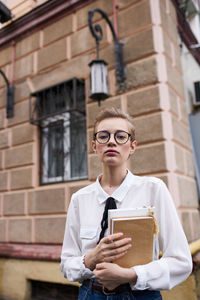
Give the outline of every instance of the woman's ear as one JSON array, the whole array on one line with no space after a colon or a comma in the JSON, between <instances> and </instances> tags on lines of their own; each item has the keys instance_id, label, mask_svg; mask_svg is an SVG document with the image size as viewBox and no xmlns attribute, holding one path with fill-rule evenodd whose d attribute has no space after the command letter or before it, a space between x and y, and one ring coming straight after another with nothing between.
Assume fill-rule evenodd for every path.
<instances>
[{"instance_id":1,"label":"woman's ear","mask_svg":"<svg viewBox=\"0 0 200 300\"><path fill-rule=\"evenodd\" d=\"M131 156L134 152L136 148L137 142L136 140L135 140L131 142L131 149L130 154Z\"/></svg>"},{"instance_id":2,"label":"woman's ear","mask_svg":"<svg viewBox=\"0 0 200 300\"><path fill-rule=\"evenodd\" d=\"M96 152L96 144L94 140L92 140L92 147L94 152Z\"/></svg>"}]
</instances>

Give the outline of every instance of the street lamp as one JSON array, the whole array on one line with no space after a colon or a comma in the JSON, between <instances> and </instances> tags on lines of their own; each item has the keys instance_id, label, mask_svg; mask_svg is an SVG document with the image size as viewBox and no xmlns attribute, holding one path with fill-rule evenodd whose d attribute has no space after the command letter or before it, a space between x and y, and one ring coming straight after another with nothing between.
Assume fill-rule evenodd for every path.
<instances>
[{"instance_id":1,"label":"street lamp","mask_svg":"<svg viewBox=\"0 0 200 300\"><path fill-rule=\"evenodd\" d=\"M104 60L96 59L89 63L90 69L90 98L91 98L98 101L103 100L109 97L108 92L108 77L107 64Z\"/></svg>"},{"instance_id":2,"label":"street lamp","mask_svg":"<svg viewBox=\"0 0 200 300\"><path fill-rule=\"evenodd\" d=\"M105 11L98 8L94 8L88 12L88 21L90 30L92 35L96 41L96 46L97 58L89 63L90 68L90 98L98 101L100 106L101 101L109 97L108 90L108 78L107 63L103 59L99 59L99 44L102 39L103 35L102 29L99 24L93 26L92 21L95 12L100 13L102 17L106 20L111 30L113 36L114 42L115 62L116 74L116 78L119 85L119 90L125 90L125 75L123 59L123 44L118 41L117 37L112 24L109 19Z\"/></svg>"}]
</instances>

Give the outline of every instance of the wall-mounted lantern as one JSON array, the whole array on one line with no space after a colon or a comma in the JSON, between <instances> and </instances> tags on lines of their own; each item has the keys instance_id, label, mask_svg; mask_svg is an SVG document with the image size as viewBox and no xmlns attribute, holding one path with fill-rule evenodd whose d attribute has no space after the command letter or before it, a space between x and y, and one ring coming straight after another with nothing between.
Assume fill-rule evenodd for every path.
<instances>
[{"instance_id":1,"label":"wall-mounted lantern","mask_svg":"<svg viewBox=\"0 0 200 300\"><path fill-rule=\"evenodd\" d=\"M95 60L94 60L89 64L90 68L90 98L91 98L98 101L103 100L109 97L108 90L108 76L107 63L103 60L97 59Z\"/></svg>"},{"instance_id":2,"label":"wall-mounted lantern","mask_svg":"<svg viewBox=\"0 0 200 300\"><path fill-rule=\"evenodd\" d=\"M7 118L10 118L14 116L14 86L11 86L4 72L0 69L0 73L3 77L6 83L7 87Z\"/></svg>"},{"instance_id":3,"label":"wall-mounted lantern","mask_svg":"<svg viewBox=\"0 0 200 300\"><path fill-rule=\"evenodd\" d=\"M88 21L90 30L93 36L96 40L97 58L89 63L90 68L90 98L98 101L99 105L101 101L109 97L108 88L108 78L107 63L103 59L99 59L99 44L102 39L103 35L102 29L98 23L93 27L92 20L93 16L95 12L100 13L102 17L106 20L111 30L113 36L114 42L115 62L116 74L116 78L119 85L119 90L125 90L125 75L123 59L123 44L118 41L117 37L112 24L109 19L105 11L98 8L93 8L95 9L90 10L88 14Z\"/></svg>"}]
</instances>

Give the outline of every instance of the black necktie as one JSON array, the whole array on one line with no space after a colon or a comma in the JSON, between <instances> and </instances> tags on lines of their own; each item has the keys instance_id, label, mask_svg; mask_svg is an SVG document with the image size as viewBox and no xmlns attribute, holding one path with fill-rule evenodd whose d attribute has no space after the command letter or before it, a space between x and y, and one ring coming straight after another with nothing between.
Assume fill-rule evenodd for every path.
<instances>
[{"instance_id":1,"label":"black necktie","mask_svg":"<svg viewBox=\"0 0 200 300\"><path fill-rule=\"evenodd\" d=\"M98 244L100 241L104 236L105 232L108 227L108 209L115 209L117 208L114 198L110 197L106 200L106 203L102 219L101 224L101 232L100 234Z\"/></svg>"}]
</instances>

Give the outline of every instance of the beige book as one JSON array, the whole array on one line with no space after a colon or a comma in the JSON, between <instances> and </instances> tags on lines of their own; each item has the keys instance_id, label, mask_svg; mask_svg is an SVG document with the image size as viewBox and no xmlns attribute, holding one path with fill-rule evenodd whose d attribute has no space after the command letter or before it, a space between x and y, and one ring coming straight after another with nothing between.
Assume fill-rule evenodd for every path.
<instances>
[{"instance_id":1,"label":"beige book","mask_svg":"<svg viewBox=\"0 0 200 300\"><path fill-rule=\"evenodd\" d=\"M115 233L122 232L124 234L122 238L127 237L132 238L131 242L132 246L124 256L118 259L114 262L121 266L126 268L131 267L137 265L141 265L146 264L152 261L153 257L154 245L155 221L153 216L139 216L135 217L126 217L122 218L118 217L112 218L110 220L110 227L111 233Z\"/></svg>"}]
</instances>

